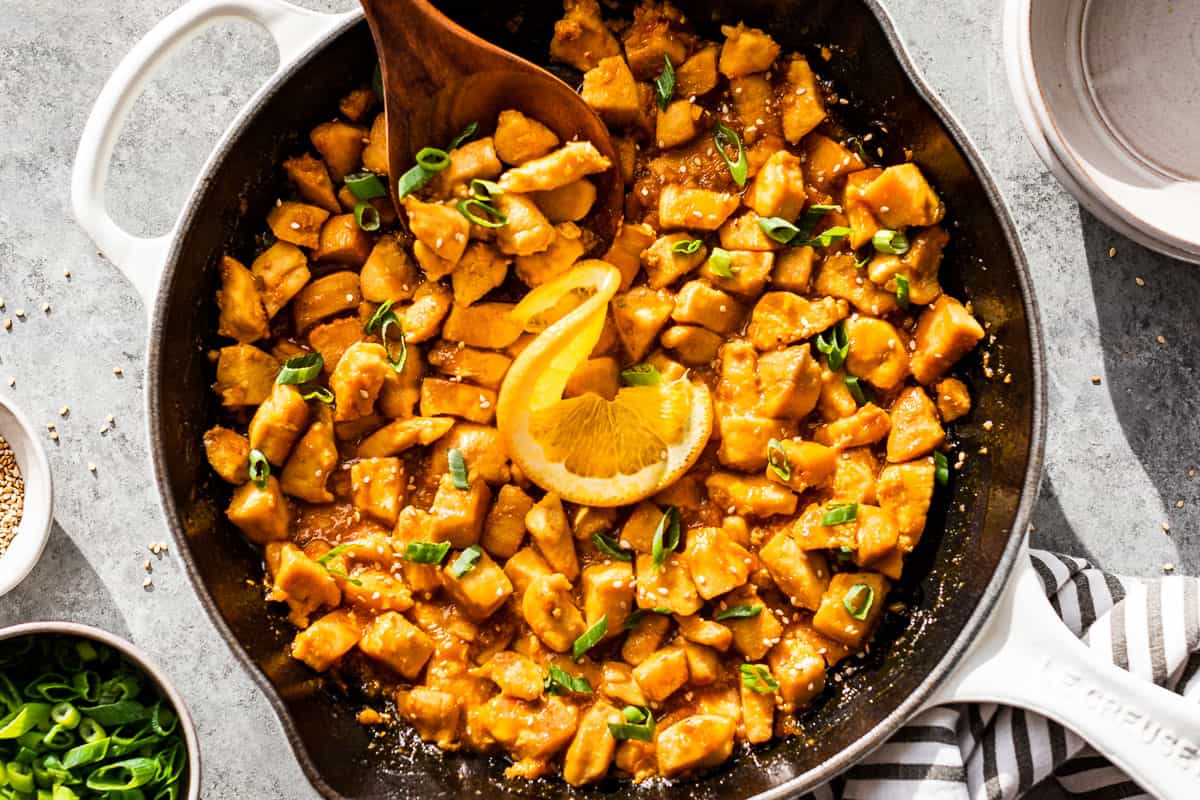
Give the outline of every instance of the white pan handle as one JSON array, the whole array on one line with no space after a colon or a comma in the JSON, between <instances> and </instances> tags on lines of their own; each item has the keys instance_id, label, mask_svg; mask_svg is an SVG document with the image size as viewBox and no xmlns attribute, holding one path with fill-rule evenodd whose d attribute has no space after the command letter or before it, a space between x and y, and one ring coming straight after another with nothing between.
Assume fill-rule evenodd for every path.
<instances>
[{"instance_id":1,"label":"white pan handle","mask_svg":"<svg viewBox=\"0 0 1200 800\"><path fill-rule=\"evenodd\" d=\"M150 310L170 244L179 225L177 221L165 235L148 238L132 235L114 223L105 205L105 186L113 150L126 118L148 80L171 54L214 23L240 19L258 24L271 34L279 50L279 65L275 74L288 68L316 42L359 12L336 15L309 11L279 0L191 0L162 20L144 36L122 60L101 91L85 125L75 161L71 185L72 207L77 221L104 254L133 284ZM254 109L265 86L248 101L246 109Z\"/></svg>"},{"instance_id":2,"label":"white pan handle","mask_svg":"<svg viewBox=\"0 0 1200 800\"><path fill-rule=\"evenodd\" d=\"M1067 726L1154 796L1166 800L1188 800L1200 796L1200 706L1096 656L1063 625L1048 602L1027 551L1023 546L1014 576L976 642L927 705L969 702L991 702L1021 707L1036 712Z\"/></svg>"}]
</instances>

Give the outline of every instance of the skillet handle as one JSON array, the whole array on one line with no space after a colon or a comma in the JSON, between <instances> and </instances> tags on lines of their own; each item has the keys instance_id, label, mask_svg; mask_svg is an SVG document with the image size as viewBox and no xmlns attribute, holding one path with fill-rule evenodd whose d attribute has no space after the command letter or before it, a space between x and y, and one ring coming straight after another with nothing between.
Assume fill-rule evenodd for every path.
<instances>
[{"instance_id":1,"label":"skillet handle","mask_svg":"<svg viewBox=\"0 0 1200 800\"><path fill-rule=\"evenodd\" d=\"M1166 800L1195 797L1200 783L1200 705L1099 658L1058 619L1046 597L1024 546L1015 573L976 642L927 705L989 701L1032 710L1067 726L1154 796Z\"/></svg>"},{"instance_id":2,"label":"skillet handle","mask_svg":"<svg viewBox=\"0 0 1200 800\"><path fill-rule=\"evenodd\" d=\"M148 80L171 54L214 23L240 19L258 24L271 34L280 53L276 75L286 70L313 45L329 33L360 13L326 14L297 7L281 0L191 0L155 25L122 60L101 91L85 124L73 169L71 188L72 208L77 221L103 253L132 282L149 310L153 302L169 247L179 228L178 220L166 234L148 238L131 235L112 220L105 205L105 186L113 150L126 118ZM257 105L261 95L273 81L269 81L251 98L239 114L238 121ZM238 128L236 121L229 130Z\"/></svg>"}]
</instances>

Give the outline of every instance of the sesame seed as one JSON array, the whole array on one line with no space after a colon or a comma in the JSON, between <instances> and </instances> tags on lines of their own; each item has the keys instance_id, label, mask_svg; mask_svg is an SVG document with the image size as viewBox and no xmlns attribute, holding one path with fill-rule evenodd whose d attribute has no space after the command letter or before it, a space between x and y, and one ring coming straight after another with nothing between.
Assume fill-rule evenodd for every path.
<instances>
[{"instance_id":1,"label":"sesame seed","mask_svg":"<svg viewBox=\"0 0 1200 800\"><path fill-rule=\"evenodd\" d=\"M299 230L301 226L298 222L291 222L290 224L290 228L294 230Z\"/></svg>"},{"instance_id":2,"label":"sesame seed","mask_svg":"<svg viewBox=\"0 0 1200 800\"><path fill-rule=\"evenodd\" d=\"M1100 376L1092 376L1091 381L1094 385L1099 385L1101 384L1101 380Z\"/></svg>"},{"instance_id":3,"label":"sesame seed","mask_svg":"<svg viewBox=\"0 0 1200 800\"><path fill-rule=\"evenodd\" d=\"M1175 565L1171 562L1165 562L1162 566L1162 571L1165 573L1169 573L1175 571Z\"/></svg>"},{"instance_id":4,"label":"sesame seed","mask_svg":"<svg viewBox=\"0 0 1200 800\"><path fill-rule=\"evenodd\" d=\"M93 473L97 473L97 465L93 462L89 462L87 466L88 470Z\"/></svg>"},{"instance_id":5,"label":"sesame seed","mask_svg":"<svg viewBox=\"0 0 1200 800\"><path fill-rule=\"evenodd\" d=\"M1116 247L1111 247L1108 252L1109 257L1112 258L1116 256L1117 252L1117 251Z\"/></svg>"},{"instance_id":6,"label":"sesame seed","mask_svg":"<svg viewBox=\"0 0 1200 800\"><path fill-rule=\"evenodd\" d=\"M121 367L118 366L113 368L113 374L117 376L119 376L123 375L123 371Z\"/></svg>"},{"instance_id":7,"label":"sesame seed","mask_svg":"<svg viewBox=\"0 0 1200 800\"><path fill-rule=\"evenodd\" d=\"M1166 342L1164 335L1158 335L1156 338L1157 344L1165 346Z\"/></svg>"},{"instance_id":8,"label":"sesame seed","mask_svg":"<svg viewBox=\"0 0 1200 800\"><path fill-rule=\"evenodd\" d=\"M1136 285L1143 288L1146 284L1145 280L1139 276L1135 277L1135 281Z\"/></svg>"},{"instance_id":9,"label":"sesame seed","mask_svg":"<svg viewBox=\"0 0 1200 800\"><path fill-rule=\"evenodd\" d=\"M143 588L148 589L152 587L153 583L152 578L146 577L143 583Z\"/></svg>"}]
</instances>

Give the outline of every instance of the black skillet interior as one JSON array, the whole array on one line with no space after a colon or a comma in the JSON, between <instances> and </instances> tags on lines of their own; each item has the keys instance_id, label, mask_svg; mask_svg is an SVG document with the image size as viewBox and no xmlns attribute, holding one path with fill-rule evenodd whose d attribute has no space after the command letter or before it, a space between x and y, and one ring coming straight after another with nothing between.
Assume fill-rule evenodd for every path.
<instances>
[{"instance_id":1,"label":"black skillet interior","mask_svg":"<svg viewBox=\"0 0 1200 800\"><path fill-rule=\"evenodd\" d=\"M896 594L911 610L889 615L869 655L838 671L820 705L803 716L804 735L757 748L685 788L694 798L743 798L767 791L807 772L810 780L824 777L901 720L896 708L924 686L959 637L1005 555L1032 453L1036 413L1036 363L1019 275L1024 268L989 193L944 125L916 91L867 3L842 0L734 1L696 4L694 21L705 34L719 39L718 22L744 21L767 29L787 50L799 49L849 103L836 108L851 130L875 133L870 147L883 146L891 161L907 146L946 199L953 239L942 270L943 284L956 296L969 298L995 338L986 361L977 353L964 364L977 409L956 427L966 466L953 477L952 496L938 495L922 545L908 562ZM453 797L498 791L502 764L498 759L437 752L400 733L376 740L353 720L358 707L283 654L294 630L262 597L260 557L222 517L229 490L211 475L201 445L202 432L221 418L207 352L216 345L216 266L223 251L249 260L268 208L288 191L277 165L286 156L306 150L307 130L330 116L342 92L369 79L375 58L366 26L360 22L336 37L264 101L230 145L190 205L189 217L167 273L152 340L151 421L169 520L188 544L182 553L204 602L239 654L260 669L308 775L328 797L364 798ZM560 6L555 2L477 3L458 0L438 4L466 27L543 64ZM633 788L615 781L574 794L666 798L674 791L655 781ZM559 780L503 784L504 794L532 798L561 797L569 791ZM833 58L822 59L819 45L829 45Z\"/></svg>"}]
</instances>

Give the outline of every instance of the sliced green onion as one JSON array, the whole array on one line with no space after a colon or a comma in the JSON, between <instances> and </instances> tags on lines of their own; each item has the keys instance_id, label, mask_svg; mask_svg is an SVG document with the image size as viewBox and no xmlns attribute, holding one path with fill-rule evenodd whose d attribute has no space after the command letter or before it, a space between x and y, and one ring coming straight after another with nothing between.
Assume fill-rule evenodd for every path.
<instances>
[{"instance_id":1,"label":"sliced green onion","mask_svg":"<svg viewBox=\"0 0 1200 800\"><path fill-rule=\"evenodd\" d=\"M768 443L767 452L767 456L768 466L777 477L786 482L791 480L792 474L790 463L781 442L777 439L771 438Z\"/></svg>"},{"instance_id":2,"label":"sliced green onion","mask_svg":"<svg viewBox=\"0 0 1200 800\"><path fill-rule=\"evenodd\" d=\"M669 506L660 520L654 534L652 544L652 564L655 569L659 569L664 565L670 554L676 550L680 541L680 514L678 508L674 506Z\"/></svg>"},{"instance_id":3,"label":"sliced green onion","mask_svg":"<svg viewBox=\"0 0 1200 800\"><path fill-rule=\"evenodd\" d=\"M324 364L323 359L320 353L312 352L288 358L285 362L276 379L276 384L302 384L310 382L319 376Z\"/></svg>"},{"instance_id":4,"label":"sliced green onion","mask_svg":"<svg viewBox=\"0 0 1200 800\"><path fill-rule=\"evenodd\" d=\"M841 369L848 355L849 349L848 335L845 330L844 321L839 321L833 328L819 335L816 340L818 351L826 355L829 367L833 372ZM830 338L825 338L828 333Z\"/></svg>"},{"instance_id":5,"label":"sliced green onion","mask_svg":"<svg viewBox=\"0 0 1200 800\"><path fill-rule=\"evenodd\" d=\"M579 660L585 653L605 638L608 632L607 615L604 615L573 642L572 653L575 660Z\"/></svg>"},{"instance_id":6,"label":"sliced green onion","mask_svg":"<svg viewBox=\"0 0 1200 800\"><path fill-rule=\"evenodd\" d=\"M800 229L789 221L780 217L767 217L758 219L758 224L763 233L769 238L782 244L788 244L800 234Z\"/></svg>"},{"instance_id":7,"label":"sliced green onion","mask_svg":"<svg viewBox=\"0 0 1200 800\"><path fill-rule=\"evenodd\" d=\"M826 526L833 526L847 523L856 520L857 517L858 505L857 501L852 503L831 503L828 507L829 510L821 517L821 525Z\"/></svg>"},{"instance_id":8,"label":"sliced green onion","mask_svg":"<svg viewBox=\"0 0 1200 800\"><path fill-rule=\"evenodd\" d=\"M671 245L670 250L672 253L689 255L698 252L703 246L703 241L699 239L692 239L688 240L681 240Z\"/></svg>"},{"instance_id":9,"label":"sliced green onion","mask_svg":"<svg viewBox=\"0 0 1200 800\"><path fill-rule=\"evenodd\" d=\"M100 741L108 738L106 731L93 719L89 717L84 717L81 722L77 730L82 740L91 743Z\"/></svg>"},{"instance_id":10,"label":"sliced green onion","mask_svg":"<svg viewBox=\"0 0 1200 800\"><path fill-rule=\"evenodd\" d=\"M82 716L76 707L68 702L61 702L52 707L50 714L50 718L56 724L71 730L75 729L81 721Z\"/></svg>"},{"instance_id":11,"label":"sliced green onion","mask_svg":"<svg viewBox=\"0 0 1200 800\"><path fill-rule=\"evenodd\" d=\"M388 299L378 307L364 326L364 332L370 335L377 333L381 330L384 321L389 314L395 315L392 309L394 301Z\"/></svg>"},{"instance_id":12,"label":"sliced green onion","mask_svg":"<svg viewBox=\"0 0 1200 800\"><path fill-rule=\"evenodd\" d=\"M61 751L66 749L74 743L75 737L73 733L68 729L61 725L56 724L42 737L41 742L48 749Z\"/></svg>"},{"instance_id":13,"label":"sliced green onion","mask_svg":"<svg viewBox=\"0 0 1200 800\"><path fill-rule=\"evenodd\" d=\"M662 375L654 365L647 363L643 363L621 370L619 376L622 383L628 386L645 386L658 385L662 383Z\"/></svg>"},{"instance_id":14,"label":"sliced green onion","mask_svg":"<svg viewBox=\"0 0 1200 800\"><path fill-rule=\"evenodd\" d=\"M872 243L877 252L899 256L908 252L910 248L910 242L902 231L887 229L882 229L873 234Z\"/></svg>"},{"instance_id":15,"label":"sliced green onion","mask_svg":"<svg viewBox=\"0 0 1200 800\"><path fill-rule=\"evenodd\" d=\"M451 448L448 452L448 465L453 484L458 490L468 490L470 486L467 466L462 451L456 448Z\"/></svg>"},{"instance_id":16,"label":"sliced green onion","mask_svg":"<svg viewBox=\"0 0 1200 800\"><path fill-rule=\"evenodd\" d=\"M394 301L388 300L379 306L363 328L368 335L378 333L386 351L389 362L396 372L403 372L407 358L407 344L400 321L393 309ZM392 338L388 336L388 332L391 327L396 327L400 332L400 336L396 338L400 346L399 355L393 355L392 346Z\"/></svg>"},{"instance_id":17,"label":"sliced green onion","mask_svg":"<svg viewBox=\"0 0 1200 800\"><path fill-rule=\"evenodd\" d=\"M848 562L852 560L854 552L854 550L848 546L841 545L836 553L837 558L839 562Z\"/></svg>"},{"instance_id":18,"label":"sliced green onion","mask_svg":"<svg viewBox=\"0 0 1200 800\"><path fill-rule=\"evenodd\" d=\"M804 240L808 240L816 226L828 212L842 212L842 206L833 204L813 204L804 211L797 225L800 237Z\"/></svg>"},{"instance_id":19,"label":"sliced green onion","mask_svg":"<svg viewBox=\"0 0 1200 800\"><path fill-rule=\"evenodd\" d=\"M311 386L308 391L301 393L304 400L317 400L325 404L332 404L335 398L331 390L325 387L317 386Z\"/></svg>"},{"instance_id":20,"label":"sliced green onion","mask_svg":"<svg viewBox=\"0 0 1200 800\"><path fill-rule=\"evenodd\" d=\"M713 135L713 140L721 157L725 162L734 181L740 187L744 186L747 179L749 166L744 146L741 138L737 132L718 121L714 126ZM730 158L728 150L731 146L736 148L736 158Z\"/></svg>"},{"instance_id":21,"label":"sliced green onion","mask_svg":"<svg viewBox=\"0 0 1200 800\"><path fill-rule=\"evenodd\" d=\"M451 162L448 152L439 148L427 146L419 150L415 156L415 160L417 164L426 170L433 173L439 172L449 167Z\"/></svg>"},{"instance_id":22,"label":"sliced green onion","mask_svg":"<svg viewBox=\"0 0 1200 800\"><path fill-rule=\"evenodd\" d=\"M81 712L102 726L113 727L149 719L149 710L141 702L134 700L121 700L116 702L97 706L80 708Z\"/></svg>"},{"instance_id":23,"label":"sliced green onion","mask_svg":"<svg viewBox=\"0 0 1200 800\"><path fill-rule=\"evenodd\" d=\"M502 227L507 224L508 220L507 216L503 214L488 203L475 197L459 200L456 206L457 210L471 222L486 228L494 229ZM481 211L487 216L480 216L472 211L472 207Z\"/></svg>"},{"instance_id":24,"label":"sliced green onion","mask_svg":"<svg viewBox=\"0 0 1200 800\"><path fill-rule=\"evenodd\" d=\"M324 565L355 547L353 543L343 543L332 548L316 559L318 564Z\"/></svg>"},{"instance_id":25,"label":"sliced green onion","mask_svg":"<svg viewBox=\"0 0 1200 800\"><path fill-rule=\"evenodd\" d=\"M361 230L368 232L373 232L379 230L381 226L381 218L378 209L368 201L361 200L355 204L353 212L356 223Z\"/></svg>"},{"instance_id":26,"label":"sliced green onion","mask_svg":"<svg viewBox=\"0 0 1200 800\"><path fill-rule=\"evenodd\" d=\"M29 765L15 761L11 761L4 765L8 784L14 791L19 793L18 797L33 794L35 787L35 781L32 769Z\"/></svg>"},{"instance_id":27,"label":"sliced green onion","mask_svg":"<svg viewBox=\"0 0 1200 800\"><path fill-rule=\"evenodd\" d=\"M369 200L386 196L388 191L382 180L375 173L368 170L363 170L346 175L344 181L346 185L358 200Z\"/></svg>"},{"instance_id":28,"label":"sliced green onion","mask_svg":"<svg viewBox=\"0 0 1200 800\"><path fill-rule=\"evenodd\" d=\"M453 138L447 147L448 152L458 148L476 135L479 129L479 125L477 121L472 121L466 125L460 133Z\"/></svg>"},{"instance_id":29,"label":"sliced green onion","mask_svg":"<svg viewBox=\"0 0 1200 800\"><path fill-rule=\"evenodd\" d=\"M620 561L629 562L633 561L633 553L629 551L620 549L618 541L614 538L610 538L598 532L592 535L592 541L596 548L610 557Z\"/></svg>"},{"instance_id":30,"label":"sliced green onion","mask_svg":"<svg viewBox=\"0 0 1200 800\"><path fill-rule=\"evenodd\" d=\"M486 203L496 196L503 194L503 190L499 184L492 181L479 178L473 178L470 183L470 193L472 197Z\"/></svg>"},{"instance_id":31,"label":"sliced green onion","mask_svg":"<svg viewBox=\"0 0 1200 800\"><path fill-rule=\"evenodd\" d=\"M844 375L844 382L858 406L864 406L868 401L868 397L869 387L863 385L858 377L849 375Z\"/></svg>"},{"instance_id":32,"label":"sliced green onion","mask_svg":"<svg viewBox=\"0 0 1200 800\"><path fill-rule=\"evenodd\" d=\"M403 198L425 186L433 177L436 173L428 170L418 164L406 171L397 181L397 194L399 198Z\"/></svg>"},{"instance_id":33,"label":"sliced green onion","mask_svg":"<svg viewBox=\"0 0 1200 800\"><path fill-rule=\"evenodd\" d=\"M451 564L448 571L455 578L461 578L473 569L477 563L481 560L483 553L479 546L473 545L463 550L460 554Z\"/></svg>"},{"instance_id":34,"label":"sliced green onion","mask_svg":"<svg viewBox=\"0 0 1200 800\"><path fill-rule=\"evenodd\" d=\"M758 694L768 694L779 689L780 685L772 676L768 666L760 664L740 664L740 669L742 685Z\"/></svg>"},{"instance_id":35,"label":"sliced green onion","mask_svg":"<svg viewBox=\"0 0 1200 800\"><path fill-rule=\"evenodd\" d=\"M179 720L177 714L171 709L165 706L161 700L152 708L150 722L151 728L158 736L166 736L171 734L177 728Z\"/></svg>"},{"instance_id":36,"label":"sliced green onion","mask_svg":"<svg viewBox=\"0 0 1200 800\"><path fill-rule=\"evenodd\" d=\"M939 451L935 451L933 455L935 470L935 480L938 485L945 486L948 484L950 475L949 466L947 458L944 454Z\"/></svg>"},{"instance_id":37,"label":"sliced green onion","mask_svg":"<svg viewBox=\"0 0 1200 800\"><path fill-rule=\"evenodd\" d=\"M77 746L67 751L62 757L60 763L64 769L71 770L103 760L107 757L109 748L112 740L107 737L103 737Z\"/></svg>"},{"instance_id":38,"label":"sliced green onion","mask_svg":"<svg viewBox=\"0 0 1200 800\"><path fill-rule=\"evenodd\" d=\"M852 136L845 141L847 145L855 149L861 161L868 166L871 162L866 152L862 137L856 136Z\"/></svg>"},{"instance_id":39,"label":"sliced green onion","mask_svg":"<svg viewBox=\"0 0 1200 800\"><path fill-rule=\"evenodd\" d=\"M664 53L664 66L658 77L654 81L654 85L657 103L660 109L667 110L675 91L676 79L674 66L668 54Z\"/></svg>"},{"instance_id":40,"label":"sliced green onion","mask_svg":"<svg viewBox=\"0 0 1200 800\"><path fill-rule=\"evenodd\" d=\"M622 712L625 721L621 723L608 723L609 730L614 739L621 740L634 740L648 742L653 742L655 730L655 721L649 709L644 707L634 706L626 706Z\"/></svg>"},{"instance_id":41,"label":"sliced green onion","mask_svg":"<svg viewBox=\"0 0 1200 800\"><path fill-rule=\"evenodd\" d=\"M152 781L158 770L158 763L155 759L139 757L108 764L93 771L86 780L86 786L96 791L128 791L144 785Z\"/></svg>"},{"instance_id":42,"label":"sliced green onion","mask_svg":"<svg viewBox=\"0 0 1200 800\"><path fill-rule=\"evenodd\" d=\"M744 619L757 617L762 611L764 607L760 604L743 604L727 608L719 612L714 618L717 621L722 621L730 619Z\"/></svg>"},{"instance_id":43,"label":"sliced green onion","mask_svg":"<svg viewBox=\"0 0 1200 800\"><path fill-rule=\"evenodd\" d=\"M852 617L858 620L865 620L873 605L875 597L874 589L869 584L859 583L852 586L843 599L843 606Z\"/></svg>"},{"instance_id":44,"label":"sliced green onion","mask_svg":"<svg viewBox=\"0 0 1200 800\"><path fill-rule=\"evenodd\" d=\"M268 248L272 246L277 242L273 232L268 228L260 236L262 243L265 248Z\"/></svg>"},{"instance_id":45,"label":"sliced green onion","mask_svg":"<svg viewBox=\"0 0 1200 800\"><path fill-rule=\"evenodd\" d=\"M419 541L407 543L402 557L411 563L439 564L443 561L451 548L450 542L435 543L431 542Z\"/></svg>"},{"instance_id":46,"label":"sliced green onion","mask_svg":"<svg viewBox=\"0 0 1200 800\"><path fill-rule=\"evenodd\" d=\"M906 309L910 307L910 286L908 278L903 275L898 275L895 277L896 287L896 294L897 302L901 307Z\"/></svg>"},{"instance_id":47,"label":"sliced green onion","mask_svg":"<svg viewBox=\"0 0 1200 800\"><path fill-rule=\"evenodd\" d=\"M582 676L578 677L573 676L557 665L551 664L548 669L548 673L543 686L545 692L551 694L564 694L568 693L585 694L592 694L593 690L588 680Z\"/></svg>"},{"instance_id":48,"label":"sliced green onion","mask_svg":"<svg viewBox=\"0 0 1200 800\"><path fill-rule=\"evenodd\" d=\"M51 708L49 703L24 703L20 708L0 720L0 740L9 739L15 739L36 728L48 722Z\"/></svg>"},{"instance_id":49,"label":"sliced green onion","mask_svg":"<svg viewBox=\"0 0 1200 800\"><path fill-rule=\"evenodd\" d=\"M725 278L735 278L735 273L732 267L732 257L729 251L719 247L713 247L707 260L707 265L714 275Z\"/></svg>"},{"instance_id":50,"label":"sliced green onion","mask_svg":"<svg viewBox=\"0 0 1200 800\"><path fill-rule=\"evenodd\" d=\"M254 449L250 451L248 459L249 463L248 467L250 480L260 489L264 489L268 487L268 482L271 472L270 465L264 454L259 449Z\"/></svg>"},{"instance_id":51,"label":"sliced green onion","mask_svg":"<svg viewBox=\"0 0 1200 800\"><path fill-rule=\"evenodd\" d=\"M827 229L818 235L801 243L799 246L822 247L828 247L836 242L846 238L852 233L850 228L843 226L834 226Z\"/></svg>"},{"instance_id":52,"label":"sliced green onion","mask_svg":"<svg viewBox=\"0 0 1200 800\"><path fill-rule=\"evenodd\" d=\"M343 570L326 565L325 570L332 576L341 578L354 586L360 587L363 585L362 581L349 575Z\"/></svg>"},{"instance_id":53,"label":"sliced green onion","mask_svg":"<svg viewBox=\"0 0 1200 800\"><path fill-rule=\"evenodd\" d=\"M857 257L859 253L856 253L856 259L854 263L855 268L860 270L866 268L870 262L872 257L869 251L860 258Z\"/></svg>"}]
</instances>

